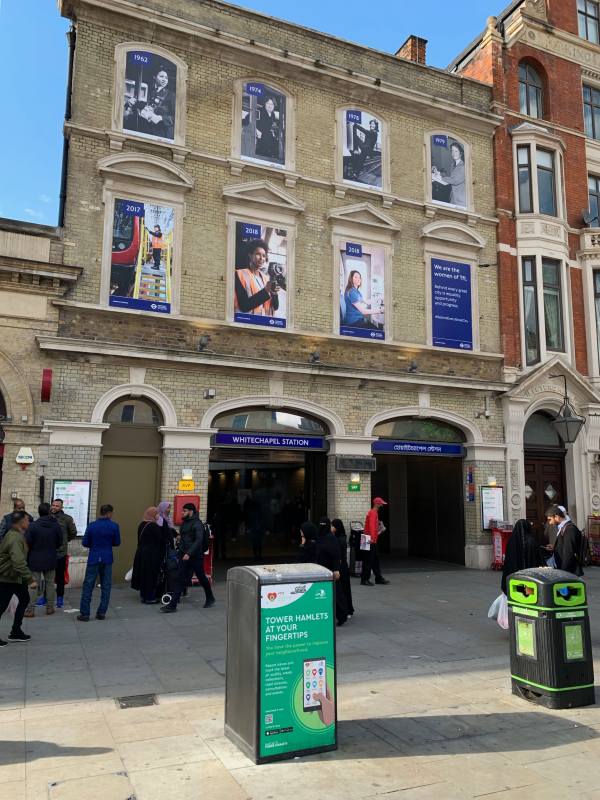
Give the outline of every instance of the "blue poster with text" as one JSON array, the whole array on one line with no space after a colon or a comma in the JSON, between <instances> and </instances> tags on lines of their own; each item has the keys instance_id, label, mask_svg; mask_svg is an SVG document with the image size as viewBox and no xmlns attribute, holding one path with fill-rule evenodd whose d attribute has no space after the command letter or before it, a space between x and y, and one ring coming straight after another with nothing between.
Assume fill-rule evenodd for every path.
<instances>
[{"instance_id":1,"label":"blue poster with text","mask_svg":"<svg viewBox=\"0 0 600 800\"><path fill-rule=\"evenodd\" d=\"M467 350L473 350L472 300L471 295L471 266L468 264L431 258L432 315L432 342L434 346Z\"/></svg>"}]
</instances>

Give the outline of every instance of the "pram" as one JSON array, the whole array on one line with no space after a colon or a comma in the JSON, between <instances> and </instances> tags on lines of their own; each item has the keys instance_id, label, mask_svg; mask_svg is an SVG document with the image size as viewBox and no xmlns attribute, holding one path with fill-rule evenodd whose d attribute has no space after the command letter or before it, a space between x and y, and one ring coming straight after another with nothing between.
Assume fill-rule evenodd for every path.
<instances>
[{"instance_id":1,"label":"pram","mask_svg":"<svg viewBox=\"0 0 600 800\"><path fill-rule=\"evenodd\" d=\"M166 550L165 560L164 560L159 579L159 586L163 586L164 590L161 597L161 604L168 605L171 601L174 593L183 591L184 587L183 582L180 557L176 548L169 546Z\"/></svg>"}]
</instances>

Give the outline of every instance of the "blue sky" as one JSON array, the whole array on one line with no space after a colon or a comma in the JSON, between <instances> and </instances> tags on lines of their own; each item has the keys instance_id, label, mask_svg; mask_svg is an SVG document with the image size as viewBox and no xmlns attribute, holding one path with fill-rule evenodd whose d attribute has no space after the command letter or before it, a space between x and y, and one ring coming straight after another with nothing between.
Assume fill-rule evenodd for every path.
<instances>
[{"instance_id":1,"label":"blue sky","mask_svg":"<svg viewBox=\"0 0 600 800\"><path fill-rule=\"evenodd\" d=\"M65 34L69 23L58 15L56 0L0 0L0 52L8 79L3 81L4 124L0 130L0 216L52 225L56 225L62 151L62 123L64 112L68 52ZM418 0L302 0L245 0L246 7L388 52L394 52L412 32L428 39L428 64L444 68L484 27L487 16L499 13L509 0Z\"/></svg>"}]
</instances>

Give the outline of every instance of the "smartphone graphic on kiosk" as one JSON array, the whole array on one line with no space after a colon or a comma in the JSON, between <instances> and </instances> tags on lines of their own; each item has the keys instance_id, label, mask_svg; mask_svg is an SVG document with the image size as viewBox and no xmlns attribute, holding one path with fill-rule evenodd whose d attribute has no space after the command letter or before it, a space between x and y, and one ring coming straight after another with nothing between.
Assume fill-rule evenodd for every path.
<instances>
[{"instance_id":1,"label":"smartphone graphic on kiosk","mask_svg":"<svg viewBox=\"0 0 600 800\"><path fill-rule=\"evenodd\" d=\"M316 711L321 710L321 702L314 697L315 694L322 694L326 696L326 658L304 659L303 666L303 708L305 712Z\"/></svg>"}]
</instances>

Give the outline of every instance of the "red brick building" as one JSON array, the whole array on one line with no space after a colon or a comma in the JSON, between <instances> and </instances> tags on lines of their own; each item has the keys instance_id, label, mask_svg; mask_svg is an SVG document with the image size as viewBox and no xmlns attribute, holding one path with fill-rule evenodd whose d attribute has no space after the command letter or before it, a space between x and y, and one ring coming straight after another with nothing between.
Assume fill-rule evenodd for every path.
<instances>
[{"instance_id":1,"label":"red brick building","mask_svg":"<svg viewBox=\"0 0 600 800\"><path fill-rule=\"evenodd\" d=\"M495 135L495 173L498 222L498 269L502 334L506 379L515 383L505 396L505 427L512 492L510 499L513 515L521 507L530 519L539 519L547 502L565 501L584 524L584 516L600 507L597 459L599 445L597 411L600 368L600 3L594 0L515 0L497 17L489 17L486 30L460 54L450 67L453 72L483 81L493 86L493 110L504 118ZM579 412L588 418L584 430L574 445L566 449L549 424L560 405L565 375L569 396Z\"/></svg>"}]
</instances>

